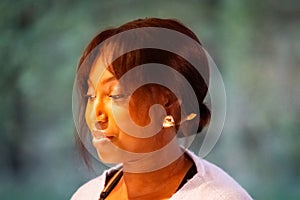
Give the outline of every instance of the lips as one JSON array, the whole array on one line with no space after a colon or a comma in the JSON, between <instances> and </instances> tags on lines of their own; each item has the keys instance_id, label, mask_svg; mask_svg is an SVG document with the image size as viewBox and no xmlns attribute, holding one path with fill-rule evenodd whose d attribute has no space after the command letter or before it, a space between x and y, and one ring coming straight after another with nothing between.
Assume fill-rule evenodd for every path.
<instances>
[{"instance_id":1,"label":"lips","mask_svg":"<svg viewBox=\"0 0 300 200\"><path fill-rule=\"evenodd\" d=\"M99 130L93 130L92 133L93 138L97 140L103 139L106 138L110 140L112 140L115 136L108 134L103 131Z\"/></svg>"},{"instance_id":2,"label":"lips","mask_svg":"<svg viewBox=\"0 0 300 200\"><path fill-rule=\"evenodd\" d=\"M97 149L102 149L103 147L107 147L108 144L112 144L112 142L113 136L110 136L106 135L104 131L103 131L95 130L97 131L92 131L92 136L93 136L92 140L93 146Z\"/></svg>"}]
</instances>

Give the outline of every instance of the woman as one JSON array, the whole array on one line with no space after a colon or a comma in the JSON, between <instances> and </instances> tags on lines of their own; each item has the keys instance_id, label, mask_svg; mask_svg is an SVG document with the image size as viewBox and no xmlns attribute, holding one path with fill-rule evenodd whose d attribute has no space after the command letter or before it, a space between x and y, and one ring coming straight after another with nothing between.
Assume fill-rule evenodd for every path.
<instances>
[{"instance_id":1,"label":"woman","mask_svg":"<svg viewBox=\"0 0 300 200\"><path fill-rule=\"evenodd\" d=\"M200 132L210 122L210 111L203 102L208 90L209 65L208 59L198 39L194 33L178 21L168 19L148 18L129 22L119 27L106 30L97 35L89 44L85 50L80 60L75 88L78 96L77 126L80 138L79 144L85 143L87 137L85 129L86 124L92 137L92 142L102 162L113 164L120 164L106 171L100 176L90 181L79 188L72 198L73 200L90 199L205 199L252 199L245 190L220 168L198 157L187 149L196 133ZM183 138L183 143L179 144L179 138Z\"/></svg>"}]
</instances>

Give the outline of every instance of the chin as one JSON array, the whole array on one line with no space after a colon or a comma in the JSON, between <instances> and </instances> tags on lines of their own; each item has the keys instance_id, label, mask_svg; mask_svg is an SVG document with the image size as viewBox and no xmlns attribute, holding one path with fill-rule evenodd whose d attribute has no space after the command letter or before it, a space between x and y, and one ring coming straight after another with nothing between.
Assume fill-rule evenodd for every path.
<instances>
[{"instance_id":1,"label":"chin","mask_svg":"<svg viewBox=\"0 0 300 200\"><path fill-rule=\"evenodd\" d=\"M125 161L124 159L126 156L117 148L113 145L105 148L97 149L98 156L100 160L104 163L109 164L114 164L123 163Z\"/></svg>"},{"instance_id":2,"label":"chin","mask_svg":"<svg viewBox=\"0 0 300 200\"><path fill-rule=\"evenodd\" d=\"M98 152L98 156L101 161L106 164L117 164L122 162L120 160L115 158L115 156L110 154L111 155L103 154L102 152Z\"/></svg>"}]
</instances>

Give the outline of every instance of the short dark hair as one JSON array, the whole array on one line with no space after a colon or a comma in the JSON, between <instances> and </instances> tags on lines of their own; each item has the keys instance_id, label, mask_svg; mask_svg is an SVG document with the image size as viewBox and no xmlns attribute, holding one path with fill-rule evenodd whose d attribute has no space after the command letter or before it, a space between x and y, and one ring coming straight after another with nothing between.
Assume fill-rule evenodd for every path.
<instances>
[{"instance_id":1,"label":"short dark hair","mask_svg":"<svg viewBox=\"0 0 300 200\"><path fill-rule=\"evenodd\" d=\"M184 58L172 52L160 49L148 48L144 48L128 52L119 57L110 64L108 70L118 79L128 71L137 66L148 63L157 63L166 65L174 69L182 75L191 85L197 97L197 101L200 111L200 119L197 124L199 133L210 121L210 112L206 105L203 102L208 90L208 86L207 84L208 77L202 77L202 76L193 65ZM94 37L85 49L80 59L77 72L77 81L80 95L84 96L88 90L87 82L90 71L93 64L97 58L101 53L101 49L97 47L106 40L120 33L133 29L147 27L155 27L164 28L177 31L191 38L200 45L201 45L200 41L192 31L177 20L170 19L148 18L131 21L116 28L106 29ZM178 49L181 51L188 51L189 56L193 59L200 60L201 66L203 68L207 71L209 71L208 62L204 51L198 48L196 49L189 46L183 43L179 43ZM76 134L77 145L86 163L89 167L87 156L88 155L78 135ZM82 116L80 116L81 126L86 126L84 117L86 102L82 105L79 105L80 107ZM144 35L139 35L139 37L145 37L145 39L160 39L147 34L146 29ZM181 83L173 82L180 91L184 89ZM188 114L194 111L186 109L184 112ZM140 78L146 78L146 75L139 75ZM83 131L82 127L77 127L79 131ZM122 44L116 43L115 47Z\"/></svg>"}]
</instances>

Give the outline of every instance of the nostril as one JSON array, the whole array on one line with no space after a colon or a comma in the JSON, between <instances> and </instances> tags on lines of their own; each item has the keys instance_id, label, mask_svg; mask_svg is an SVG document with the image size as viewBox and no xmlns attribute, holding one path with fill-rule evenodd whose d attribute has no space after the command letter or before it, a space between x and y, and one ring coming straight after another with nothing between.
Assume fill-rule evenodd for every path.
<instances>
[{"instance_id":1,"label":"nostril","mask_svg":"<svg viewBox=\"0 0 300 200\"><path fill-rule=\"evenodd\" d=\"M96 121L95 127L99 130L105 130L108 126L108 122L106 121L103 122L99 121L97 123Z\"/></svg>"},{"instance_id":2,"label":"nostril","mask_svg":"<svg viewBox=\"0 0 300 200\"><path fill-rule=\"evenodd\" d=\"M97 120L95 124L95 125L98 130L103 130L107 128L108 126L108 118L106 114L102 113L100 114L96 117L96 121Z\"/></svg>"}]
</instances>

